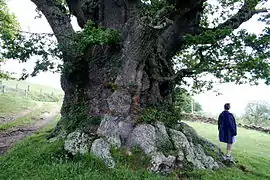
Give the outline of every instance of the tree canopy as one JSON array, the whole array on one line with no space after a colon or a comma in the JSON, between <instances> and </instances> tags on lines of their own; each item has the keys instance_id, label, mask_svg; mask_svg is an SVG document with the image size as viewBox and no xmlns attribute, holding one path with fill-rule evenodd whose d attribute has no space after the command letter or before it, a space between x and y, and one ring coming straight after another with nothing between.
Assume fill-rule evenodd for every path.
<instances>
[{"instance_id":1,"label":"tree canopy","mask_svg":"<svg viewBox=\"0 0 270 180\"><path fill-rule=\"evenodd\" d=\"M196 11L196 14L198 22L188 22L185 26L186 29L185 34L173 37L173 41L181 41L185 43L183 47L177 47L177 42L174 46L174 69L170 69L166 76L155 78L163 80L173 80L178 84L191 86L195 90L202 90L206 87L208 89L212 88L213 80L206 80L202 77L209 74L218 79L219 82L234 82L238 84L246 83L257 84L259 79L264 79L266 84L270 84L269 58L270 54L269 49L270 36L268 2L264 0L225 0L209 1L203 0L194 2L190 1L183 3L172 0L153 0L149 1L135 1L140 7L140 11L139 15L146 26L150 27L155 34L167 30L174 26L181 29L181 24L177 24L179 20L184 18L187 22L192 17L184 16L185 11ZM55 7L58 13L63 14L69 19L71 15L76 17L83 31L74 33L71 26L70 31L63 34L39 34L23 33L19 31L19 26L14 17L14 15L10 14L5 2L1 0L1 17L0 22L2 23L0 31L1 39L1 55L2 59L6 59L11 58L20 60L24 62L32 56L36 55L41 57L32 75L36 75L39 71L56 70L61 70L62 66L57 63L56 58L62 59L63 48L64 44L60 40L65 36L69 36L67 44L70 44L69 49L74 50L72 44L76 46L77 51L82 51L91 44L106 44L121 40L116 37L118 33L110 29L110 27L101 27L98 22L98 18L91 14L83 17L77 9L73 5L71 1L55 1L49 5ZM247 21L255 15L259 22L265 23L265 29L259 34L254 34L249 32L245 29L239 28L241 24ZM51 36L56 36L59 43L52 46L52 41ZM39 4L48 2L44 0L33 0L40 10ZM166 58L163 62L171 65ZM91 19L92 23L85 23ZM91 3L93 10L95 6ZM29 75L25 73L25 78ZM156 52L160 54L163 52Z\"/></svg>"},{"instance_id":2,"label":"tree canopy","mask_svg":"<svg viewBox=\"0 0 270 180\"><path fill-rule=\"evenodd\" d=\"M5 59L6 58L2 55L8 50L6 50L5 43L10 40L15 39L19 31L19 24L16 20L15 16L11 13L10 12L5 1L4 0L0 0L0 68L1 66L1 61L2 63ZM0 78L8 78L10 77L8 72L4 72L4 71L0 69Z\"/></svg>"},{"instance_id":3,"label":"tree canopy","mask_svg":"<svg viewBox=\"0 0 270 180\"><path fill-rule=\"evenodd\" d=\"M263 126L269 126L270 122L270 106L268 102L264 101L255 101L248 103L245 109L245 113L243 117L244 122L249 124L253 124Z\"/></svg>"}]
</instances>

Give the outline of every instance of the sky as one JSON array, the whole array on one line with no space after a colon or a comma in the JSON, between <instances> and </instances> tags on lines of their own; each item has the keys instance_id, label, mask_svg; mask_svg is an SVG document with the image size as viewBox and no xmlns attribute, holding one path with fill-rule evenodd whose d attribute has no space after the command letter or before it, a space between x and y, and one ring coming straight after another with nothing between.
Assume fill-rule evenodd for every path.
<instances>
[{"instance_id":1,"label":"sky","mask_svg":"<svg viewBox=\"0 0 270 180\"><path fill-rule=\"evenodd\" d=\"M219 113L223 110L223 104L229 102L231 103L231 111L238 116L244 113L244 109L247 103L254 100L265 100L270 102L270 87L263 84L257 86L241 85L236 85L229 83L224 84L219 84L215 85L215 89L219 89L219 92L223 95L216 96L216 92L210 91L196 95L194 96L195 100L199 102L202 106L204 111L211 114L215 115ZM37 19L33 18L38 15L35 11L35 5L29 0L8 0L8 5L10 9L16 16L21 25L22 30L31 32L40 33L52 32L52 31L48 23L44 17ZM60 75L48 72L44 73L40 73L38 76L29 78L28 81L35 83L52 86L56 88L60 88ZM33 68L35 64L35 59L33 58L26 63L19 63L15 60L9 60L2 68L8 71L13 72L20 74L24 68L30 72ZM246 28L249 32L259 33L263 30L263 25L257 22L256 17L253 17L252 19L242 25L241 27ZM80 30L74 18L71 20L75 30ZM270 8L270 3L269 1L266 8Z\"/></svg>"}]
</instances>

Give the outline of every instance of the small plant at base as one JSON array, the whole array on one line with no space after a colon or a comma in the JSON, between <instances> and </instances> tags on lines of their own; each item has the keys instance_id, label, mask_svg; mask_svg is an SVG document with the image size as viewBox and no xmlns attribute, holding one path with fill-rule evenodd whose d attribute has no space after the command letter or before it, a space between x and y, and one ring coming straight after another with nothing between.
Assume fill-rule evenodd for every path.
<instances>
[{"instance_id":1,"label":"small plant at base","mask_svg":"<svg viewBox=\"0 0 270 180\"><path fill-rule=\"evenodd\" d=\"M150 107L152 108L146 108L141 110L141 115L139 119L136 121L139 123L143 122L147 123L151 123L156 121L160 121L164 123L166 126L170 127L177 123L181 118L181 115L174 110L176 109L169 110L165 110L159 109L155 107ZM167 109L166 107L165 109Z\"/></svg>"},{"instance_id":2,"label":"small plant at base","mask_svg":"<svg viewBox=\"0 0 270 180\"><path fill-rule=\"evenodd\" d=\"M80 128L84 129L88 127L89 126L96 126L100 124L101 120L102 119L98 116L91 116L89 113L89 108L87 103L79 103L81 104L77 104L71 105L71 104L63 106L62 109L63 112L67 113L67 115L61 118L67 118L73 123L68 123L66 128L65 126L65 130L66 129L70 132L74 131L76 129ZM67 120L64 121L67 122Z\"/></svg>"}]
</instances>

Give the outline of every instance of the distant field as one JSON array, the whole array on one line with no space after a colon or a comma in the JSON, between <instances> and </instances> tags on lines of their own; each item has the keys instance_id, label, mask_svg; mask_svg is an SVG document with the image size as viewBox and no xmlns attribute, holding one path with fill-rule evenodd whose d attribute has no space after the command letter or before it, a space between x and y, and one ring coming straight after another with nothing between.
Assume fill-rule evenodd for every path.
<instances>
[{"instance_id":1,"label":"distant field","mask_svg":"<svg viewBox=\"0 0 270 180\"><path fill-rule=\"evenodd\" d=\"M30 101L29 99L36 101L43 102L54 102L61 101L63 97L64 92L60 89L56 89L48 86L45 86L37 84L30 83L26 81L8 80L6 80L0 79L1 82L0 87L0 94L4 93L6 94L10 94L10 96L14 96L20 100L27 97L28 100L23 99L23 101ZM28 90L29 87L29 92Z\"/></svg>"},{"instance_id":2,"label":"distant field","mask_svg":"<svg viewBox=\"0 0 270 180\"><path fill-rule=\"evenodd\" d=\"M2 81L4 85L6 85L10 87L16 88L17 83L18 84L18 88L21 89L27 89L29 84L30 86L30 91L40 92L42 89L42 92L47 93L51 93L53 92L57 94L63 94L63 91L60 89L53 88L49 86L46 86L32 83L25 81L27 80L23 81L13 80L8 80L0 79L0 81Z\"/></svg>"}]
</instances>

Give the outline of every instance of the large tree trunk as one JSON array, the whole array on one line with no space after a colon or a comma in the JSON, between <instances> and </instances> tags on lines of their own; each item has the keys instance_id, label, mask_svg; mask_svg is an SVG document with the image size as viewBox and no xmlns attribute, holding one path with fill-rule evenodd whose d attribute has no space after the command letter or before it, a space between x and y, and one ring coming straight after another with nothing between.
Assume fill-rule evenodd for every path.
<instances>
[{"instance_id":1,"label":"large tree trunk","mask_svg":"<svg viewBox=\"0 0 270 180\"><path fill-rule=\"evenodd\" d=\"M166 108L170 110L173 104L172 95L174 84L168 81L160 81L157 77L169 76L172 71L167 69L169 65L163 63L158 53L158 39L155 34L141 23L138 18L135 18L125 27L122 46L97 45L89 48L89 53L84 57L75 61L77 68L67 74L63 73L61 81L62 87L65 92L65 95L62 110L62 118L56 129L62 129L68 132L71 132L78 128L90 133L95 133L97 127L99 127L99 134L104 135L113 131L117 131L107 127L108 125L103 123L100 125L97 123L105 118L116 119L118 123L123 122L130 124L130 126L135 126L135 122L140 116L140 109L149 107ZM119 134L124 141L128 132L122 132L126 135Z\"/></svg>"},{"instance_id":2,"label":"large tree trunk","mask_svg":"<svg viewBox=\"0 0 270 180\"><path fill-rule=\"evenodd\" d=\"M170 25L163 30L157 30L145 24L139 16L137 6L140 1L133 0L123 1L114 1L110 0L98 1L99 5L92 9L86 6L86 0L82 0L75 6L71 1L67 1L71 11L77 18L80 26L84 25L90 17L97 24L103 25L109 28L114 28L121 31L121 43L112 45L93 45L81 56L68 53L68 41L60 35L62 29L67 27L62 24L68 23L62 17L61 22L51 19L53 9L46 7L46 0L33 0L43 12L50 23L58 39L59 43L64 44L67 51L64 51L64 69L62 73L61 84L65 94L61 112L62 117L54 132L55 136L62 133L70 134L64 147L71 152L85 152L84 148L89 146L82 146L81 142L87 142L90 136L100 137L92 143L92 152L111 163L113 163L108 151L108 146L125 147L129 150L138 145L146 154L152 155L152 162L157 164L151 168L158 172L164 163L168 167L181 167L182 162L190 163L196 168L216 168L218 159L211 158L201 149L206 143L190 129L181 127L176 130L166 127L157 118L150 124L138 124L141 109L152 107L170 111L173 104L173 90L175 86L173 66L172 59L176 52L180 50L183 43L182 36L193 31L194 25L188 29L189 25L198 22L197 12L201 6L187 13L184 17L178 16L174 20L180 26ZM175 155L164 157L164 145L165 149L177 151ZM211 152L219 151L215 146L207 145ZM54 15L61 12L56 9Z\"/></svg>"}]
</instances>

